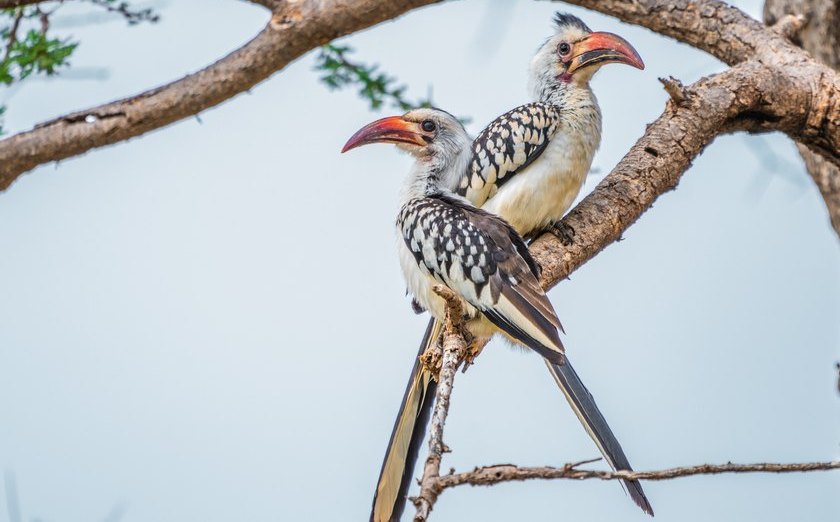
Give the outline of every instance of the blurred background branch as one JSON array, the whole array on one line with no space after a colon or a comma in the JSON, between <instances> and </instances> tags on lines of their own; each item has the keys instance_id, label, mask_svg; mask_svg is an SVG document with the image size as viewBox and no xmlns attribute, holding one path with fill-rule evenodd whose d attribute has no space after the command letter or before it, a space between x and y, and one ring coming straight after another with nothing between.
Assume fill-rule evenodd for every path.
<instances>
[{"instance_id":1,"label":"blurred background branch","mask_svg":"<svg viewBox=\"0 0 840 522\"><path fill-rule=\"evenodd\" d=\"M69 66L69 60L80 43L69 36L54 36L52 28L52 17L64 6L68 3L63 0L53 0L37 2L13 1L0 2L0 44L2 48L0 63L0 85L8 87L34 76L52 76ZM151 8L133 8L129 2L115 0L84 0L76 4L85 3L121 17L131 26L143 22L156 23L161 17ZM4 133L2 117L6 110L6 106L0 105L0 135Z\"/></svg>"}]
</instances>

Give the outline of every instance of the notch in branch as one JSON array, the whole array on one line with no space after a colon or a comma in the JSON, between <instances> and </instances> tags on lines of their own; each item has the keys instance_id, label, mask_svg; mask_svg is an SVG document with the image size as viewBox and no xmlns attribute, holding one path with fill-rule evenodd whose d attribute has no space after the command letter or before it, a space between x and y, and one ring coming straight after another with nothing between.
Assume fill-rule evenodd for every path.
<instances>
[{"instance_id":1,"label":"notch in branch","mask_svg":"<svg viewBox=\"0 0 840 522\"><path fill-rule=\"evenodd\" d=\"M659 78L659 80L663 85L666 91L669 95L671 99L677 106L681 106L687 101L688 93L685 87L680 80L672 76L665 78Z\"/></svg>"},{"instance_id":2,"label":"notch in branch","mask_svg":"<svg viewBox=\"0 0 840 522\"><path fill-rule=\"evenodd\" d=\"M774 23L771 29L793 43L799 46L799 35L807 23L807 18L803 15L787 14Z\"/></svg>"}]
</instances>

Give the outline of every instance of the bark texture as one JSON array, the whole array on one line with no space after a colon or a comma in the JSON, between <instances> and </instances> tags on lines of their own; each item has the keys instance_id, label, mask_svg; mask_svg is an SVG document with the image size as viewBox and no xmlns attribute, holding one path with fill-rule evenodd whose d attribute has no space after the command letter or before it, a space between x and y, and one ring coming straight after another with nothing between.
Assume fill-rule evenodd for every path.
<instances>
[{"instance_id":1,"label":"bark texture","mask_svg":"<svg viewBox=\"0 0 840 522\"><path fill-rule=\"evenodd\" d=\"M439 494L443 489L439 487L440 467L443 453L449 451L443 441L443 431L448 412L455 375L467 352L467 345L461 331L461 327L463 312L460 299L448 288L439 284L433 290L447 302L447 318L442 337L442 357L441 368L437 378L438 384L436 394L436 401L431 420L429 440L429 454L425 462L418 496L412 499L416 509L415 522L425 522L431 512Z\"/></svg>"},{"instance_id":2,"label":"bark texture","mask_svg":"<svg viewBox=\"0 0 840 522\"><path fill-rule=\"evenodd\" d=\"M550 467L519 467L508 464L480 467L469 472L449 474L438 479L438 487L442 490L460 485L489 486L502 482L541 479L560 479L643 480L659 481L691 476L730 473L782 473L823 471L840 469L840 460L829 462L819 462L784 464L775 463L737 464L730 463L719 465L706 464L694 466L673 468L663 470L638 472L620 471L582 470L577 467L580 463L570 464L560 468Z\"/></svg>"},{"instance_id":3,"label":"bark texture","mask_svg":"<svg viewBox=\"0 0 840 522\"><path fill-rule=\"evenodd\" d=\"M436 2L441 0L359 0L349 1L290 0L279 3L268 24L256 37L239 49L204 69L174 82L125 99L66 115L37 125L34 129L0 140L0 190L7 188L19 175L39 165L72 157L95 148L123 141L199 113L251 88L308 51L339 37L396 17L411 9Z\"/></svg>"},{"instance_id":4,"label":"bark texture","mask_svg":"<svg viewBox=\"0 0 840 522\"><path fill-rule=\"evenodd\" d=\"M767 0L765 4L764 17L767 24L774 24L788 16L803 16L805 25L796 34L792 35L792 40L808 52L816 59L837 71L840 70L840 2L833 0ZM824 198L833 227L840 235L840 168L825 159L802 144L798 144L798 148L808 170Z\"/></svg>"}]
</instances>

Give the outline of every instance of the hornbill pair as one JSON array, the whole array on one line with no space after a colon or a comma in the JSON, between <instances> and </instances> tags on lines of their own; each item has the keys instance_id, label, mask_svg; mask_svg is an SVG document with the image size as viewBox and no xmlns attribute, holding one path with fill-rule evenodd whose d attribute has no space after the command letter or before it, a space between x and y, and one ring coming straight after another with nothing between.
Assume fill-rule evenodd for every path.
<instances>
[{"instance_id":1,"label":"hornbill pair","mask_svg":"<svg viewBox=\"0 0 840 522\"><path fill-rule=\"evenodd\" d=\"M431 288L442 283L462 298L469 331L478 343L499 332L513 342L531 348L543 357L550 373L612 469L632 470L627 458L591 396L572 367L559 337L561 323L538 281L540 272L523 239L550 229L567 241L573 231L555 226L574 201L584 181L600 141L601 114L588 80L606 63L624 63L642 69L644 63L630 44L618 35L593 31L573 15L559 14L555 17L556 33L541 46L530 64L530 87L534 101L499 116L472 141L458 119L439 109L419 109L373 122L352 136L341 152L369 143L394 143L416 159L404 187L397 227L400 263L416 309L428 310L433 315L420 348L420 355L438 339L446 310L444 302ZM371 522L399 521L434 398L435 379L417 360L414 365L384 459L372 507ZM654 513L638 481L622 481L634 502L649 515Z\"/></svg>"}]
</instances>

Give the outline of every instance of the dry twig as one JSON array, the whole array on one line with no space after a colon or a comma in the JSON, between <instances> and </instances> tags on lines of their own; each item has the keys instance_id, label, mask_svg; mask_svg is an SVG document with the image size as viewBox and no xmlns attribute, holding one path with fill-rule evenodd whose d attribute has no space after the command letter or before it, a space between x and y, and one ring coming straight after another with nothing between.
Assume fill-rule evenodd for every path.
<instances>
[{"instance_id":1,"label":"dry twig","mask_svg":"<svg viewBox=\"0 0 840 522\"><path fill-rule=\"evenodd\" d=\"M783 473L821 471L840 469L840 461L784 464L774 463L740 464L729 463L718 465L707 464L687 467L680 467L654 471L631 472L623 471L581 470L576 467L583 463L568 464L560 468L550 467L520 467L509 464L479 467L469 472L455 473L440 477L437 481L437 486L440 491L461 485L486 486L508 481L519 481L535 479L563 479L640 480L659 481L698 475L707 475L727 473Z\"/></svg>"},{"instance_id":2,"label":"dry twig","mask_svg":"<svg viewBox=\"0 0 840 522\"><path fill-rule=\"evenodd\" d=\"M414 521L419 522L426 521L441 490L438 484L442 454L449 450L443 442L443 429L446 421L455 374L466 353L467 345L460 331L463 313L461 301L451 290L444 286L438 284L433 290L447 302L447 317L443 334L443 355L436 393L436 402L431 421L429 441L429 454L425 463L418 496L411 499L417 509Z\"/></svg>"}]
</instances>

